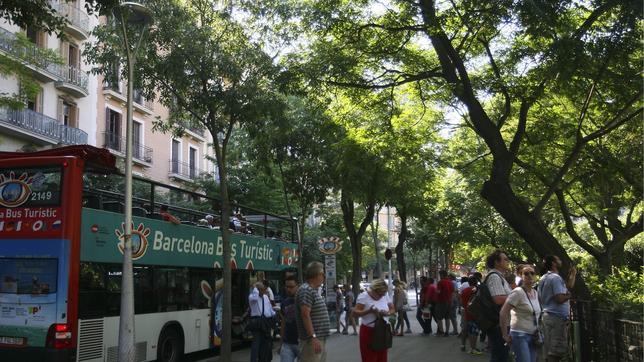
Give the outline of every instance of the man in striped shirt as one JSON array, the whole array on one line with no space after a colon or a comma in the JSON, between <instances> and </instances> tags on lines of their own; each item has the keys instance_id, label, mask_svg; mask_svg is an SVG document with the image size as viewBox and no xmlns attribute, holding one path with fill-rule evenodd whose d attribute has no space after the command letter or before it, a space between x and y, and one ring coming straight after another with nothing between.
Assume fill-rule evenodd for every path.
<instances>
[{"instance_id":1,"label":"man in striped shirt","mask_svg":"<svg viewBox=\"0 0 644 362\"><path fill-rule=\"evenodd\" d=\"M304 362L326 362L325 342L330 333L330 321L325 302L319 294L318 289L324 281L324 267L322 263L316 262L312 262L308 264L304 275L307 281L299 288L296 298L296 318L299 338L301 342L299 361Z\"/></svg>"}]
</instances>

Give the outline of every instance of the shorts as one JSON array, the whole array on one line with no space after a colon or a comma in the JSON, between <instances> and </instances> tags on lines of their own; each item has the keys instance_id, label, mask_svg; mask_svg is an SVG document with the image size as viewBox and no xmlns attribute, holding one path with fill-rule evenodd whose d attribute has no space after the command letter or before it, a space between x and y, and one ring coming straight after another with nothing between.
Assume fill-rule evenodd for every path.
<instances>
[{"instance_id":1,"label":"shorts","mask_svg":"<svg viewBox=\"0 0 644 362\"><path fill-rule=\"evenodd\" d=\"M448 303L438 302L437 302L435 306L434 313L436 320L440 320L448 318L450 305Z\"/></svg>"},{"instance_id":2,"label":"shorts","mask_svg":"<svg viewBox=\"0 0 644 362\"><path fill-rule=\"evenodd\" d=\"M568 338L570 326L570 321L548 313L544 313L541 321L544 338L544 343L543 350L545 355L548 356L564 357L568 355Z\"/></svg>"},{"instance_id":3,"label":"shorts","mask_svg":"<svg viewBox=\"0 0 644 362\"><path fill-rule=\"evenodd\" d=\"M473 321L466 321L467 325L467 332L468 336L478 336L480 332L480 330L478 326L475 321L471 320Z\"/></svg>"}]
</instances>

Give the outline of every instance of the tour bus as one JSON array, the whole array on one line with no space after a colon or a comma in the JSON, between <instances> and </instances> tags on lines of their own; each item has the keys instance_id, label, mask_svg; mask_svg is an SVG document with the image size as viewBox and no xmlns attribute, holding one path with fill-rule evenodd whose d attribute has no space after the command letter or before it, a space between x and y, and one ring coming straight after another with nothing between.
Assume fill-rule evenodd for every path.
<instances>
[{"instance_id":1,"label":"tour bus","mask_svg":"<svg viewBox=\"0 0 644 362\"><path fill-rule=\"evenodd\" d=\"M30 153L0 152L0 361L116 361L117 352L124 225L122 181L115 165L115 157L109 151L89 146L69 146ZM240 339L247 337L244 328L248 292L255 279L274 281L273 287L279 290L284 271L294 266L299 254L290 219L235 206L237 220L223 223L217 210L218 201L199 193L136 178L134 186L132 251L134 264L135 315L135 361L178 361L183 354L217 347L221 342L222 245L220 227L236 229L231 235L233 276L233 335ZM164 221L159 211L162 203L181 220L180 224ZM206 223L214 215L219 221Z\"/></svg>"}]
</instances>

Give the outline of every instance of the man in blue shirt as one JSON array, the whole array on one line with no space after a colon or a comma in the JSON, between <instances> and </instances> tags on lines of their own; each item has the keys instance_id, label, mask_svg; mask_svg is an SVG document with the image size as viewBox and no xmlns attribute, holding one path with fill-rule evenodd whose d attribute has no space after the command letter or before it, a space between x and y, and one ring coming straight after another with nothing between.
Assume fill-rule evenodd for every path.
<instances>
[{"instance_id":1,"label":"man in blue shirt","mask_svg":"<svg viewBox=\"0 0 644 362\"><path fill-rule=\"evenodd\" d=\"M281 302L281 325L280 334L282 338L282 343L280 351L281 362L294 362L299 355L298 334L296 316L295 296L298 289L297 279L295 274L290 274L285 279L286 298Z\"/></svg>"},{"instance_id":2,"label":"man in blue shirt","mask_svg":"<svg viewBox=\"0 0 644 362\"><path fill-rule=\"evenodd\" d=\"M540 280L538 288L539 297L543 312L542 322L542 326L544 334L544 351L548 362L564 360L568 355L568 339L570 323L569 319L570 313L570 308L569 301L571 297L570 289L574 287L576 275L576 269L571 267L566 283L559 274L562 263L559 257L552 255L547 255L544 260L545 267L548 271Z\"/></svg>"}]
</instances>

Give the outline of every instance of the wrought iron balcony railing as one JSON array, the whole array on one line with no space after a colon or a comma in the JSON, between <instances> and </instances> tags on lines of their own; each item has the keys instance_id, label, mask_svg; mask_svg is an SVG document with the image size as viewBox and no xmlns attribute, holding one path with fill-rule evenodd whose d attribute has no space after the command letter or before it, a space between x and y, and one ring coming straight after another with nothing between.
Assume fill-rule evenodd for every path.
<instances>
[{"instance_id":1,"label":"wrought iron balcony railing","mask_svg":"<svg viewBox=\"0 0 644 362\"><path fill-rule=\"evenodd\" d=\"M80 69L73 66L68 65L62 67L61 78L62 81L76 86L81 88L87 92L88 90L88 75Z\"/></svg>"},{"instance_id":2,"label":"wrought iron balcony railing","mask_svg":"<svg viewBox=\"0 0 644 362\"><path fill-rule=\"evenodd\" d=\"M103 147L122 153L126 153L126 139L119 134L108 132L103 133L104 138L104 142ZM152 157L153 153L153 149L135 141L133 144L132 155L135 159L149 163L152 163L153 159Z\"/></svg>"},{"instance_id":3,"label":"wrought iron balcony railing","mask_svg":"<svg viewBox=\"0 0 644 362\"><path fill-rule=\"evenodd\" d=\"M28 109L14 110L6 108L0 108L0 122L8 123L20 130L27 131L48 138L52 143L71 144L87 144L88 137L87 133L77 128L62 124L57 120L40 113Z\"/></svg>"},{"instance_id":4,"label":"wrought iron balcony railing","mask_svg":"<svg viewBox=\"0 0 644 362\"><path fill-rule=\"evenodd\" d=\"M0 28L0 50L22 62L37 69L42 72L46 73L51 79L59 79L62 67L58 64L50 61L40 53L43 51L35 44L26 44L19 42L15 34L3 28Z\"/></svg>"},{"instance_id":5,"label":"wrought iron balcony railing","mask_svg":"<svg viewBox=\"0 0 644 362\"><path fill-rule=\"evenodd\" d=\"M181 162L177 160L172 160L172 158L169 162L169 172L170 176L179 176L187 179L194 180L201 175L201 171L194 165L190 165L189 163Z\"/></svg>"},{"instance_id":6,"label":"wrought iron balcony railing","mask_svg":"<svg viewBox=\"0 0 644 362\"><path fill-rule=\"evenodd\" d=\"M67 3L62 0L53 0L49 2L56 11L58 13L64 16L68 20L70 24L84 32L85 37L89 33L90 29L89 22L89 17L87 13L81 9L76 6L72 4Z\"/></svg>"}]
</instances>

